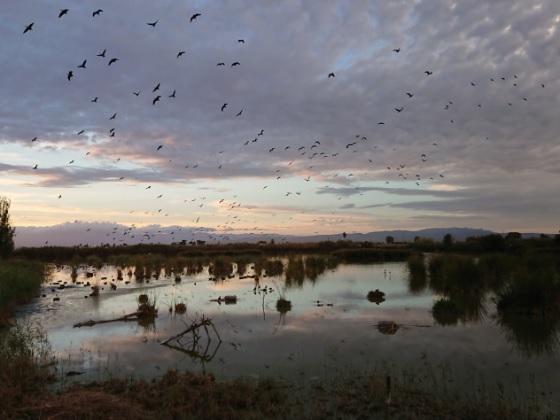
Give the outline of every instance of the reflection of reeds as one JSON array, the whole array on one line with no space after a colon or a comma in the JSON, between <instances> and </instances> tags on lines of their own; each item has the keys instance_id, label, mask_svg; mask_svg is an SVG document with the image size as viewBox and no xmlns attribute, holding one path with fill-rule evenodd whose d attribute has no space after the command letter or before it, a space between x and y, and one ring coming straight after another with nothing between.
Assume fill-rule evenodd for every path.
<instances>
[{"instance_id":1,"label":"reflection of reeds","mask_svg":"<svg viewBox=\"0 0 560 420\"><path fill-rule=\"evenodd\" d=\"M222 277L231 275L233 272L233 264L230 258L224 257L216 257L212 262L209 267L209 273L217 277Z\"/></svg>"},{"instance_id":2,"label":"reflection of reeds","mask_svg":"<svg viewBox=\"0 0 560 420\"><path fill-rule=\"evenodd\" d=\"M560 316L540 317L532 317L503 314L498 319L498 323L502 328L505 333L506 339L526 357L541 356L552 356L560 347Z\"/></svg>"}]
</instances>

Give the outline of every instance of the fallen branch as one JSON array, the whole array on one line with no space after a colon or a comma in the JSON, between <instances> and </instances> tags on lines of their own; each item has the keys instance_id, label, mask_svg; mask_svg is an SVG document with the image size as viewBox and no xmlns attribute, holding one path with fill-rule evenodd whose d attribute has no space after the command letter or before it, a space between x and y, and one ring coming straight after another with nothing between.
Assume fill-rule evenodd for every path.
<instances>
[{"instance_id":1,"label":"fallen branch","mask_svg":"<svg viewBox=\"0 0 560 420\"><path fill-rule=\"evenodd\" d=\"M114 322L123 321L135 320L139 317L145 313L142 311L137 311L135 312L118 318L107 320L96 320L98 321L91 320L83 322L78 323L73 325L74 328L78 328L86 326L90 327L98 324Z\"/></svg>"},{"instance_id":2,"label":"fallen branch","mask_svg":"<svg viewBox=\"0 0 560 420\"><path fill-rule=\"evenodd\" d=\"M160 344L165 345L171 341L176 340L180 338L189 333L193 333L193 336L195 336L195 339L198 339L196 332L200 327L204 327L208 336L207 326L212 326L220 342L221 339L210 318L205 318L203 316L199 323L193 322L187 329L176 335L171 337L167 340Z\"/></svg>"}]
</instances>

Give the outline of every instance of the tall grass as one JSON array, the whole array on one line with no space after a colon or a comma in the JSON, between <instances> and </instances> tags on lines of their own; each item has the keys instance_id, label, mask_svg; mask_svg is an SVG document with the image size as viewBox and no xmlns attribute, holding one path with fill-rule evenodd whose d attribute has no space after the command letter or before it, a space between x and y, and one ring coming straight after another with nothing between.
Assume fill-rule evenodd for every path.
<instances>
[{"instance_id":1,"label":"tall grass","mask_svg":"<svg viewBox=\"0 0 560 420\"><path fill-rule=\"evenodd\" d=\"M12 417L7 413L13 412L14 407L25 406L28 399L36 397L46 391L48 383L53 379L49 367L55 360L47 337L39 324L22 321L15 324L0 335L0 418Z\"/></svg>"},{"instance_id":2,"label":"tall grass","mask_svg":"<svg viewBox=\"0 0 560 420\"><path fill-rule=\"evenodd\" d=\"M36 295L39 288L45 277L46 273L45 264L33 261L8 260L10 261L0 261L0 325L5 324L11 312L16 304L23 302Z\"/></svg>"}]
</instances>

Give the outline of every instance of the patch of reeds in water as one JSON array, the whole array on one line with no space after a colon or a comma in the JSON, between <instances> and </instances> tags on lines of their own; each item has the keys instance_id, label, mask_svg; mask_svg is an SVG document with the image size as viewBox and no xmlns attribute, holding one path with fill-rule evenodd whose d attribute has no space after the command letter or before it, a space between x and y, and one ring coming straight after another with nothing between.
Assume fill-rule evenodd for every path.
<instances>
[{"instance_id":1,"label":"patch of reeds in water","mask_svg":"<svg viewBox=\"0 0 560 420\"><path fill-rule=\"evenodd\" d=\"M422 293L425 289L427 285L427 274L424 256L420 253L415 253L408 258L406 262L409 276L408 277L408 283L409 289L412 293L417 294Z\"/></svg>"},{"instance_id":2,"label":"patch of reeds in water","mask_svg":"<svg viewBox=\"0 0 560 420\"><path fill-rule=\"evenodd\" d=\"M17 303L21 303L36 295L47 273L46 273L44 264L36 261L18 260L0 260L0 326L6 323L11 312Z\"/></svg>"}]
</instances>

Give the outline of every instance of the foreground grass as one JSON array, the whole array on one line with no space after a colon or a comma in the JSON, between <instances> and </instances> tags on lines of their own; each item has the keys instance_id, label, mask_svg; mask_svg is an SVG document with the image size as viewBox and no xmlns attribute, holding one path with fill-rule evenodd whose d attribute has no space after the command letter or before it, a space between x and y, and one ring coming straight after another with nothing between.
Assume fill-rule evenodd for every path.
<instances>
[{"instance_id":1,"label":"foreground grass","mask_svg":"<svg viewBox=\"0 0 560 420\"><path fill-rule=\"evenodd\" d=\"M447 395L439 397L416 386L395 385L393 389L390 404L387 404L386 378L371 375L339 378L334 383L318 382L300 388L271 379L265 379L251 383L240 380L229 382L217 382L212 375L181 374L175 371L170 371L160 379L149 382L143 380L135 381L123 378L72 386L60 394L28 397L17 406L12 406L0 413L6 419L24 418L75 419L88 418L181 419L277 419L300 418L313 419L336 418L389 418L422 419L531 419L540 418L534 408L514 406L486 394L468 398L463 395Z\"/></svg>"},{"instance_id":2,"label":"foreground grass","mask_svg":"<svg viewBox=\"0 0 560 420\"><path fill-rule=\"evenodd\" d=\"M35 295L44 279L45 273L44 264L36 261L26 261L10 260L6 261L0 260L0 326L7 324L9 316L16 304L24 302Z\"/></svg>"}]
</instances>

